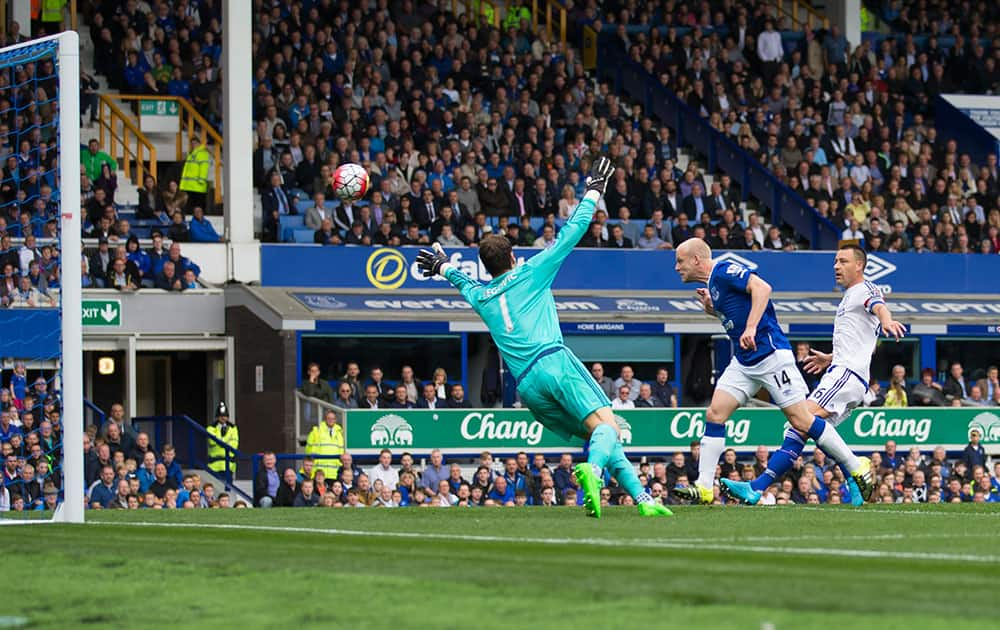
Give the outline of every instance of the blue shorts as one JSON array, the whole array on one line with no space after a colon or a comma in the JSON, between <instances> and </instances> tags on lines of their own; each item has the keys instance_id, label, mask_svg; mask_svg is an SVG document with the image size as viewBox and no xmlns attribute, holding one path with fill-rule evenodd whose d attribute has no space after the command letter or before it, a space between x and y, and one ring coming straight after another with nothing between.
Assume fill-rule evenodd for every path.
<instances>
[{"instance_id":1,"label":"blue shorts","mask_svg":"<svg viewBox=\"0 0 1000 630\"><path fill-rule=\"evenodd\" d=\"M562 347L557 351L546 354L537 360L520 379L517 390L523 405L529 409L534 417L548 429L565 439L572 437L588 438L590 433L583 421L596 410L610 406L610 400L580 361L568 348Z\"/></svg>"}]
</instances>

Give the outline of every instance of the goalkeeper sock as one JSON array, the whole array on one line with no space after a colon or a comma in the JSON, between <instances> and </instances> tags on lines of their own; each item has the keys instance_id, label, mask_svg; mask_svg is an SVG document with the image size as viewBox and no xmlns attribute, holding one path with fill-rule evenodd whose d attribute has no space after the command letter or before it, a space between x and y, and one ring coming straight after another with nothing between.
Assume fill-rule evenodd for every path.
<instances>
[{"instance_id":1,"label":"goalkeeper sock","mask_svg":"<svg viewBox=\"0 0 1000 630\"><path fill-rule=\"evenodd\" d=\"M768 461L766 470L751 482L751 487L757 491L763 491L790 469L801 454L804 446L804 440L792 427L785 430L784 442L781 447L771 455Z\"/></svg>"},{"instance_id":2,"label":"goalkeeper sock","mask_svg":"<svg viewBox=\"0 0 1000 630\"><path fill-rule=\"evenodd\" d=\"M644 489L636 474L633 466L626 456L620 442L616 442L607 466L610 473L637 503L652 502L652 498Z\"/></svg>"},{"instance_id":3,"label":"goalkeeper sock","mask_svg":"<svg viewBox=\"0 0 1000 630\"><path fill-rule=\"evenodd\" d=\"M860 460L850 449L835 428L817 416L814 420L813 426L810 428L809 435L823 451L839 464L845 466L848 471L856 471L860 466Z\"/></svg>"},{"instance_id":4,"label":"goalkeeper sock","mask_svg":"<svg viewBox=\"0 0 1000 630\"><path fill-rule=\"evenodd\" d=\"M595 475L600 479L603 475L603 469L607 467L618 440L617 432L610 424L600 424L594 430L591 435L589 443L588 462L594 469Z\"/></svg>"},{"instance_id":5,"label":"goalkeeper sock","mask_svg":"<svg viewBox=\"0 0 1000 630\"><path fill-rule=\"evenodd\" d=\"M705 431L700 443L699 475L697 481L699 486L710 490L714 489L715 474L719 459L725 449L726 437L726 429L725 424L719 423L705 422Z\"/></svg>"}]
</instances>

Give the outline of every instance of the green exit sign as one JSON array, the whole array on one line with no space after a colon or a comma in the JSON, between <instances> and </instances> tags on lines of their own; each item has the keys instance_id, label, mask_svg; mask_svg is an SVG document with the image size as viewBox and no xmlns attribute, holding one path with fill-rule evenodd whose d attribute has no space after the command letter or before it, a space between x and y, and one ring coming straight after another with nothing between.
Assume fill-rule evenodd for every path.
<instances>
[{"instance_id":1,"label":"green exit sign","mask_svg":"<svg viewBox=\"0 0 1000 630\"><path fill-rule=\"evenodd\" d=\"M120 300L82 300L82 326L115 327L122 326L122 312Z\"/></svg>"},{"instance_id":2,"label":"green exit sign","mask_svg":"<svg viewBox=\"0 0 1000 630\"><path fill-rule=\"evenodd\" d=\"M176 101L170 100L142 100L140 103L140 115L155 116L174 116L178 115L178 105Z\"/></svg>"}]
</instances>

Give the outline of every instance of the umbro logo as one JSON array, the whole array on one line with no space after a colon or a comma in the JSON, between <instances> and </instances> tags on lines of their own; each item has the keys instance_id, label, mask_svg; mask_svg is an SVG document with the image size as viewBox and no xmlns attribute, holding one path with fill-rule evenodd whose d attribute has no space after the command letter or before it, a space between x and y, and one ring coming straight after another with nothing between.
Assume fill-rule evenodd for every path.
<instances>
[{"instance_id":1,"label":"umbro logo","mask_svg":"<svg viewBox=\"0 0 1000 630\"><path fill-rule=\"evenodd\" d=\"M891 274L896 271L897 267L885 260L873 255L869 255L867 259L867 263L864 270L864 276L866 280L871 281L877 280Z\"/></svg>"},{"instance_id":2,"label":"umbro logo","mask_svg":"<svg viewBox=\"0 0 1000 630\"><path fill-rule=\"evenodd\" d=\"M714 262L728 261L738 263L746 267L752 271L757 269L759 265L750 260L731 252L727 252L715 258L714 257Z\"/></svg>"}]
</instances>

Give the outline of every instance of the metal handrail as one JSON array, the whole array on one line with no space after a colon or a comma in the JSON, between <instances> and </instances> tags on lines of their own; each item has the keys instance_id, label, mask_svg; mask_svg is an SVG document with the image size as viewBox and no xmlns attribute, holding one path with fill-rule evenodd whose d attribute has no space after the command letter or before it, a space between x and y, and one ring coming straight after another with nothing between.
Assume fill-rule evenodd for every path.
<instances>
[{"instance_id":1,"label":"metal handrail","mask_svg":"<svg viewBox=\"0 0 1000 630\"><path fill-rule=\"evenodd\" d=\"M492 0L451 0L451 13L457 16L459 13L457 9L461 7L463 12L474 16L477 24L480 18L487 15L485 9L491 9L490 19L487 21L491 25L498 28L500 24L500 19L499 2Z\"/></svg>"},{"instance_id":2,"label":"metal handrail","mask_svg":"<svg viewBox=\"0 0 1000 630\"><path fill-rule=\"evenodd\" d=\"M785 0L771 0L770 4L778 11L780 15L791 20L793 25L798 28L806 25L810 30L821 26L825 29L829 29L829 19L814 8L808 0L789 0L793 6L790 12L784 6ZM804 21L799 19L800 10L805 10L807 17Z\"/></svg>"},{"instance_id":3,"label":"metal handrail","mask_svg":"<svg viewBox=\"0 0 1000 630\"><path fill-rule=\"evenodd\" d=\"M181 97L166 95L137 95L115 94L113 98L124 101L146 101L150 100L176 102L180 110L180 129L177 133L175 147L175 161L182 161L185 155L184 136L189 139L196 136L207 146L212 153L214 166L213 193L215 205L221 204L222 200L223 151L224 141L222 136L187 99Z\"/></svg>"},{"instance_id":4,"label":"metal handrail","mask_svg":"<svg viewBox=\"0 0 1000 630\"><path fill-rule=\"evenodd\" d=\"M84 399L83 403L86 410L90 410L99 420L96 424L99 430L104 424L107 417L106 413L99 407L89 400Z\"/></svg>"},{"instance_id":5,"label":"metal handrail","mask_svg":"<svg viewBox=\"0 0 1000 630\"><path fill-rule=\"evenodd\" d=\"M313 426L321 421L327 410L331 410L337 413L339 418L344 419L346 410L339 406L317 398L307 396L297 389L294 393L296 402L295 407L295 435L299 446L304 446L309 432ZM304 430L304 423L309 429Z\"/></svg>"},{"instance_id":6,"label":"metal handrail","mask_svg":"<svg viewBox=\"0 0 1000 630\"><path fill-rule=\"evenodd\" d=\"M532 9L531 13L532 25L532 30L537 33L539 22L539 3L544 4L545 16L545 30L548 41L552 40L553 12L557 13L559 26L559 39L561 47L565 50L567 39L567 12L564 6L556 0L532 0Z\"/></svg>"},{"instance_id":7,"label":"metal handrail","mask_svg":"<svg viewBox=\"0 0 1000 630\"><path fill-rule=\"evenodd\" d=\"M644 111L656 116L666 125L675 129L677 146L690 144L697 151L707 156L707 166L709 173L720 169L728 173L741 186L742 202L752 195L772 210L771 222L776 225L786 222L807 238L814 249L835 249L841 234L829 219L823 217L797 192L790 188L757 160L724 134L715 129L668 88L664 87L640 65L613 47L605 39L599 43L599 76L613 78L616 93L624 93L643 105Z\"/></svg>"},{"instance_id":8,"label":"metal handrail","mask_svg":"<svg viewBox=\"0 0 1000 630\"><path fill-rule=\"evenodd\" d=\"M132 417L132 423L153 423L153 443L158 450L167 440L164 429L168 424L172 436L174 426L179 423L181 429L187 431L186 443L179 443L174 436L170 438L176 449L178 460L187 463L187 467L204 470L223 484L228 492L234 492L252 503L252 497L235 485L235 480L230 472L239 462L252 463L252 457L229 445L210 433L198 422L186 415ZM201 453L200 445L213 442L222 448L225 454L225 472L221 474L208 468L207 455L204 460L199 457ZM199 442L199 438L204 442Z\"/></svg>"},{"instance_id":9,"label":"metal handrail","mask_svg":"<svg viewBox=\"0 0 1000 630\"><path fill-rule=\"evenodd\" d=\"M155 147L133 122L112 99L114 95L103 94L99 96L98 109L99 140L101 147L106 149L113 159L119 160L118 147L121 146L122 169L136 186L142 187L146 171L155 178L157 177L157 157ZM130 146L130 139L135 139L136 146L134 150ZM136 167L133 175L131 163L134 159ZM144 167L144 159L148 159L149 167ZM119 122L121 126L121 136L118 131ZM107 133L109 143L105 143Z\"/></svg>"}]
</instances>

